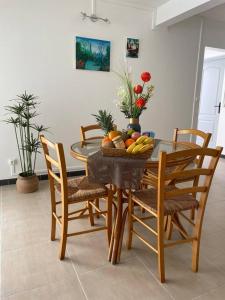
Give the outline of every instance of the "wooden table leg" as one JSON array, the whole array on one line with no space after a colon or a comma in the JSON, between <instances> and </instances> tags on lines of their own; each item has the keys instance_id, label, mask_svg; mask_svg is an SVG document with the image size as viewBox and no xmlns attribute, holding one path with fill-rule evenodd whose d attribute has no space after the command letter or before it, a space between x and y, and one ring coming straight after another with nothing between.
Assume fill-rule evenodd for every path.
<instances>
[{"instance_id":1,"label":"wooden table leg","mask_svg":"<svg viewBox=\"0 0 225 300\"><path fill-rule=\"evenodd\" d=\"M116 264L118 261L119 248L121 236L122 222L123 210L123 206L122 189L118 189L117 192L117 213L116 220L114 228L110 245L109 254L109 260L114 264Z\"/></svg>"},{"instance_id":2,"label":"wooden table leg","mask_svg":"<svg viewBox=\"0 0 225 300\"><path fill-rule=\"evenodd\" d=\"M123 213L122 222L121 230L120 239L119 247L118 252L118 256L117 254L118 260L118 264L120 261L121 253L123 241L124 232L126 220L127 215L128 211L128 207L127 206Z\"/></svg>"}]
</instances>

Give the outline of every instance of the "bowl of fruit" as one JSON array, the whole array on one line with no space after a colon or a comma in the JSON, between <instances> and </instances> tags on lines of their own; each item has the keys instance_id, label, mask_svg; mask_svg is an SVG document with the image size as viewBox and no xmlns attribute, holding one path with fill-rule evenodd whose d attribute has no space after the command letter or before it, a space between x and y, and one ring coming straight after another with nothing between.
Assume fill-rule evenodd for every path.
<instances>
[{"instance_id":1,"label":"bowl of fruit","mask_svg":"<svg viewBox=\"0 0 225 300\"><path fill-rule=\"evenodd\" d=\"M154 139L145 135L141 135L139 132L135 132L135 131L131 129L129 130L117 131L115 130L111 131L103 138L101 148L102 152L104 156L126 157L137 158L149 158L154 146Z\"/></svg>"}]
</instances>

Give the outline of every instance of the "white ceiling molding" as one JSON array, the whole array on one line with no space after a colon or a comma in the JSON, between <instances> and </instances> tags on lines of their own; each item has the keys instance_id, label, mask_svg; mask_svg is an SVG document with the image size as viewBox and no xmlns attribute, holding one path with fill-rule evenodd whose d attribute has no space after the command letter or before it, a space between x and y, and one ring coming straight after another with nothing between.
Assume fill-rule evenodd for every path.
<instances>
[{"instance_id":1,"label":"white ceiling molding","mask_svg":"<svg viewBox=\"0 0 225 300\"><path fill-rule=\"evenodd\" d=\"M157 8L156 8L154 24L153 28L170 26L183 20L188 18L206 11L221 4L225 3L225 0L171 0L163 4Z\"/></svg>"},{"instance_id":2,"label":"white ceiling molding","mask_svg":"<svg viewBox=\"0 0 225 300\"><path fill-rule=\"evenodd\" d=\"M154 8L168 1L170 0L167 0L129 0L99 0L97 1L101 2L118 5L119 6L131 7L137 9L148 11L152 12Z\"/></svg>"}]
</instances>

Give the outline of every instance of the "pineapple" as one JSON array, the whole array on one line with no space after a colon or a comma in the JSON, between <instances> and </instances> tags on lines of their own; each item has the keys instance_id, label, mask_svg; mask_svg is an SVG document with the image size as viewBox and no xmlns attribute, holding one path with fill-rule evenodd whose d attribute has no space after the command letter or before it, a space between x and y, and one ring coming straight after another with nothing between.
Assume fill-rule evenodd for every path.
<instances>
[{"instance_id":1,"label":"pineapple","mask_svg":"<svg viewBox=\"0 0 225 300\"><path fill-rule=\"evenodd\" d=\"M110 131L112 131L114 128L114 121L112 115L105 110L99 110L97 115L93 114L93 115L96 119L97 122L101 128L105 133L106 136Z\"/></svg>"}]
</instances>

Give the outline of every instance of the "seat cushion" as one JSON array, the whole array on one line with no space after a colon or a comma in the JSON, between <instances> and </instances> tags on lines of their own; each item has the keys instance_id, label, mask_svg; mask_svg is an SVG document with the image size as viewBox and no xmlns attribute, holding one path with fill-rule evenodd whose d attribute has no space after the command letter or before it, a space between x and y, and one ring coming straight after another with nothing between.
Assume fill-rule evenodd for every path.
<instances>
[{"instance_id":1,"label":"seat cushion","mask_svg":"<svg viewBox=\"0 0 225 300\"><path fill-rule=\"evenodd\" d=\"M182 195L171 197L170 199L166 199L164 202L164 214L167 215L172 214L179 211L189 210L193 208L198 208L199 203L198 202L193 196L189 194L184 194L186 195ZM149 210L149 209L154 212L157 213L157 190L152 188L153 189L140 190L132 193L133 197L133 198L136 203L142 206L146 209ZM171 190L173 188L169 187L168 186L167 190Z\"/></svg>"},{"instance_id":2,"label":"seat cushion","mask_svg":"<svg viewBox=\"0 0 225 300\"><path fill-rule=\"evenodd\" d=\"M103 185L89 181L88 176L82 176L84 177L80 177L68 180L68 199L72 201L78 201L87 200L90 198L97 198L107 196L107 188ZM56 184L56 191L61 194L61 186L60 184Z\"/></svg>"}]
</instances>

